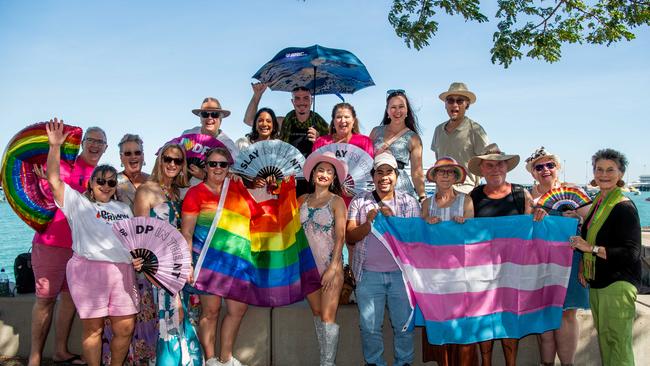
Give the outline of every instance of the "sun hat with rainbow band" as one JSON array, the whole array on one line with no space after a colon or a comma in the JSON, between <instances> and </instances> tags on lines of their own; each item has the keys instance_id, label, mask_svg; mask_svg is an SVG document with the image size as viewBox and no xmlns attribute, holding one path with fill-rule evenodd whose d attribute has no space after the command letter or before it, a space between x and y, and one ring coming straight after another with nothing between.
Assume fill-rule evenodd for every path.
<instances>
[{"instance_id":1,"label":"sun hat with rainbow band","mask_svg":"<svg viewBox=\"0 0 650 366\"><path fill-rule=\"evenodd\" d=\"M426 178L431 182L435 182L435 173L437 169L445 167L454 167L456 179L455 183L463 183L467 175L465 168L461 165L454 159L450 157L442 157L435 162L434 166L429 169L426 174Z\"/></svg>"}]
</instances>

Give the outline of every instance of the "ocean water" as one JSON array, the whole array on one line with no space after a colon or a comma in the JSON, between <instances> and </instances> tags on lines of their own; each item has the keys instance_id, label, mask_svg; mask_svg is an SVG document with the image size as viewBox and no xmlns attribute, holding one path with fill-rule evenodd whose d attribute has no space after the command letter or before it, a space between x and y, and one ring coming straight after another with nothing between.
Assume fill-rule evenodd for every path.
<instances>
[{"instance_id":1,"label":"ocean water","mask_svg":"<svg viewBox=\"0 0 650 366\"><path fill-rule=\"evenodd\" d=\"M18 254L28 251L30 249L34 231L17 217L7 202L0 202L0 268L4 268L9 276L11 281L14 281L13 268L14 260ZM643 192L639 195L628 195L635 203L638 209L642 226L650 226L650 202L645 200L650 197L650 192Z\"/></svg>"}]
</instances>

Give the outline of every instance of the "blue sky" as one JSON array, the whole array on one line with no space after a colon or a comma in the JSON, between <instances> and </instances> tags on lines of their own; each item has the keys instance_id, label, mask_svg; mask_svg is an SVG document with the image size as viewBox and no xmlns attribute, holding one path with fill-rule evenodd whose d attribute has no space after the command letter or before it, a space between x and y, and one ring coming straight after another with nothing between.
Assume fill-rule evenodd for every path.
<instances>
[{"instance_id":1,"label":"blue sky","mask_svg":"<svg viewBox=\"0 0 650 366\"><path fill-rule=\"evenodd\" d=\"M107 130L110 146L103 160L119 166L117 142L124 133L137 133L144 137L149 169L153 164L153 152L164 142L179 135L182 130L199 124L192 112L205 96L216 96L233 115L223 120L222 128L234 139L249 131L241 119L251 95L251 76L283 47L318 45L351 50L365 63L377 85L345 97L355 106L365 134L382 119L386 89L403 88L408 93L423 131L425 170L433 163L433 153L428 149L436 125L447 119L443 103L436 97L454 81L465 81L479 99L468 111L469 116L484 126L490 138L505 151L526 157L541 145L565 159L567 181L584 182L589 158L598 148L611 147L625 152L631 162L628 179L633 181L644 171L650 174L647 143L650 130L645 108L650 80L650 32L647 27L637 30L637 40L607 46L564 46L562 60L554 64L528 60L517 61L507 69L491 64L489 51L496 23L474 24L440 14L440 32L422 52L407 48L386 20L391 1L286 0L266 1L0 1L0 109L2 116L0 146L5 146L13 134L25 125L57 116L82 127L97 125ZM270 106L281 116L291 109L289 93L267 91L260 106ZM317 111L327 119L338 97L318 96ZM521 164L510 174L510 181L529 183L532 179ZM494 10L486 7L483 12L491 16Z\"/></svg>"}]
</instances>

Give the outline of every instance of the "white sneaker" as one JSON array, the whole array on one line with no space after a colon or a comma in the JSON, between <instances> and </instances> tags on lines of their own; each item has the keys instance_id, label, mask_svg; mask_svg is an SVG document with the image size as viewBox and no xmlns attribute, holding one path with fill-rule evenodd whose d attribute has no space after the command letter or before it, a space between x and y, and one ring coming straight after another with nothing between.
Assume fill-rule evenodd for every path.
<instances>
[{"instance_id":1,"label":"white sneaker","mask_svg":"<svg viewBox=\"0 0 650 366\"><path fill-rule=\"evenodd\" d=\"M233 356L229 361L223 364L223 365L232 366L248 366L243 364Z\"/></svg>"},{"instance_id":2,"label":"white sneaker","mask_svg":"<svg viewBox=\"0 0 650 366\"><path fill-rule=\"evenodd\" d=\"M223 363L219 362L220 361L216 358L214 357L209 359L205 362L205 366L220 366L224 365Z\"/></svg>"}]
</instances>

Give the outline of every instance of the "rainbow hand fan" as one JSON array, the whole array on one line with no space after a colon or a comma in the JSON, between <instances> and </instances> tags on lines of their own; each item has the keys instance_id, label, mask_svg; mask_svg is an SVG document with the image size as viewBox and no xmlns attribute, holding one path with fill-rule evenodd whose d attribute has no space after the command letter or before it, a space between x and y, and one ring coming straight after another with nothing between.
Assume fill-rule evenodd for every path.
<instances>
[{"instance_id":1,"label":"rainbow hand fan","mask_svg":"<svg viewBox=\"0 0 650 366\"><path fill-rule=\"evenodd\" d=\"M50 191L43 184L42 180L34 173L34 167L45 165L49 149L49 144L46 129L46 122L41 122L29 126L16 133L8 144L3 155L0 176L7 201L18 216L28 225L37 231L42 232L53 218L56 211L56 207ZM73 164L79 151L82 137L82 128L66 125L63 132L70 133L61 147L61 163Z\"/></svg>"},{"instance_id":2,"label":"rainbow hand fan","mask_svg":"<svg viewBox=\"0 0 650 366\"><path fill-rule=\"evenodd\" d=\"M248 147L240 151L231 170L236 173L252 178L257 177L265 178L272 175L277 179L282 179L287 176L302 176L302 169L305 159L301 152L291 144L278 140L267 140L253 143Z\"/></svg>"},{"instance_id":3,"label":"rainbow hand fan","mask_svg":"<svg viewBox=\"0 0 650 366\"><path fill-rule=\"evenodd\" d=\"M181 290L187 280L190 272L191 258L187 242L176 228L165 221L148 217L136 217L131 219L117 221L113 226L113 231L134 258L142 258L144 262L142 272L149 275L148 278L173 296Z\"/></svg>"},{"instance_id":4,"label":"rainbow hand fan","mask_svg":"<svg viewBox=\"0 0 650 366\"><path fill-rule=\"evenodd\" d=\"M188 168L190 164L192 164L202 168L204 164L205 155L207 151L213 148L220 147L227 148L223 143L213 136L204 134L185 134L171 140L167 143L175 143L184 147L186 152L187 162ZM157 151L156 155L158 155Z\"/></svg>"},{"instance_id":5,"label":"rainbow hand fan","mask_svg":"<svg viewBox=\"0 0 650 366\"><path fill-rule=\"evenodd\" d=\"M364 150L354 145L346 143L333 143L321 147L312 152L321 154L327 151L333 152L338 159L346 162L348 169L348 174L344 182L344 190L349 197L353 197L362 192L366 191L370 183L372 183L372 178L370 172L373 166L373 158Z\"/></svg>"},{"instance_id":6,"label":"rainbow hand fan","mask_svg":"<svg viewBox=\"0 0 650 366\"><path fill-rule=\"evenodd\" d=\"M577 187L561 187L552 189L540 197L538 201L538 205L546 209L555 210L562 212L569 210L574 210L586 206L592 202L589 196L581 189Z\"/></svg>"}]
</instances>

